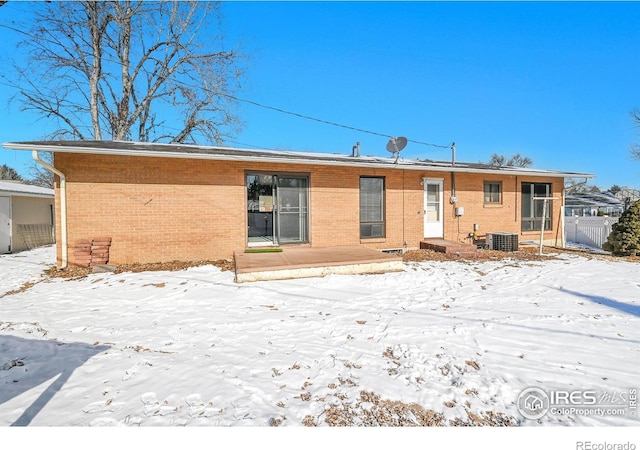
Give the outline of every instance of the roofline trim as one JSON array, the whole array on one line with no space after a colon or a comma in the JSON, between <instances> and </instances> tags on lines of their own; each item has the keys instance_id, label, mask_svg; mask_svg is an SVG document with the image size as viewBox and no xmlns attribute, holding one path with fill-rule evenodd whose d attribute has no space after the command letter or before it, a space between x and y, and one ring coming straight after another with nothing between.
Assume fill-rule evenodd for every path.
<instances>
[{"instance_id":1,"label":"roofline trim","mask_svg":"<svg viewBox=\"0 0 640 450\"><path fill-rule=\"evenodd\" d=\"M86 154L165 158L252 162L265 162L291 164L335 166L407 170L439 172L502 174L502 175L574 178L595 178L595 175L589 174L554 171L548 171L537 169L523 170L519 168L504 167L495 169L488 169L468 167L463 167L464 162L459 162L454 165L430 166L426 162L422 164L415 164L399 162L395 164L378 162L340 155L338 157L350 159L344 161L338 160L328 160L304 159L304 153L300 159L285 156L298 154L294 152L281 152L282 157L239 155L223 155L198 153L176 152L167 153L150 150L132 150L108 148L98 148L78 146L43 145L43 144L7 142L2 144L6 149ZM224 148L228 150L243 151L242 149ZM204 146L192 146L194 147L207 148ZM170 144L157 144L168 146Z\"/></svg>"},{"instance_id":2,"label":"roofline trim","mask_svg":"<svg viewBox=\"0 0 640 450\"><path fill-rule=\"evenodd\" d=\"M50 194L40 193L33 193L21 191L12 191L4 190L0 189L0 196L8 195L14 197L30 197L45 198L49 198L53 199L55 196L54 192Z\"/></svg>"}]
</instances>

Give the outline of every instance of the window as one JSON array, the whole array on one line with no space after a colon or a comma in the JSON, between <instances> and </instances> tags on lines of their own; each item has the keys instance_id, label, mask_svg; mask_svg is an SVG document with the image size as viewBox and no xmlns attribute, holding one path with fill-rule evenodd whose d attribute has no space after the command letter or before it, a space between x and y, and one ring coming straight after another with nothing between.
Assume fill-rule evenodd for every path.
<instances>
[{"instance_id":1,"label":"window","mask_svg":"<svg viewBox=\"0 0 640 450\"><path fill-rule=\"evenodd\" d=\"M484 203L502 204L502 183L493 181L484 181Z\"/></svg>"},{"instance_id":2,"label":"window","mask_svg":"<svg viewBox=\"0 0 640 450\"><path fill-rule=\"evenodd\" d=\"M526 182L522 184L522 207L521 211L522 221L521 227L522 231L540 231L543 223L542 216L545 202L542 200L534 200L534 198L551 197L551 184L547 183L530 183ZM544 230L551 230L552 205L553 201L547 201L547 206L544 221Z\"/></svg>"},{"instance_id":3,"label":"window","mask_svg":"<svg viewBox=\"0 0 640 450\"><path fill-rule=\"evenodd\" d=\"M440 221L440 214L441 210L440 199L440 185L433 183L428 183L426 187L426 214L427 222L433 223Z\"/></svg>"},{"instance_id":4,"label":"window","mask_svg":"<svg viewBox=\"0 0 640 450\"><path fill-rule=\"evenodd\" d=\"M249 246L279 245L286 244L308 242L308 214L309 176L302 174L294 174L246 173L247 207L247 241Z\"/></svg>"},{"instance_id":5,"label":"window","mask_svg":"<svg viewBox=\"0 0 640 450\"><path fill-rule=\"evenodd\" d=\"M385 236L384 207L384 177L360 177L360 238L379 238Z\"/></svg>"}]
</instances>

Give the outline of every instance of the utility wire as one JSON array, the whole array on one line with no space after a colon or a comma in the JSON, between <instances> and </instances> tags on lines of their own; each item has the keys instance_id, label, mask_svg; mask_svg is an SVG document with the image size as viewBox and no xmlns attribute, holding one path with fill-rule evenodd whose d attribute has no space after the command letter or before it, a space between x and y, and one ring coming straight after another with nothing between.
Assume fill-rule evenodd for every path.
<instances>
[{"instance_id":1,"label":"utility wire","mask_svg":"<svg viewBox=\"0 0 640 450\"><path fill-rule=\"evenodd\" d=\"M219 95L227 97L237 101L254 105L259 107L294 116L301 118L347 129L360 132L385 137L392 138L395 136L362 129L325 120L313 117L271 106L262 104L254 101L236 97L229 94L219 93ZM406 139L410 142L423 145L446 149L450 148L450 145L439 145L410 139Z\"/></svg>"},{"instance_id":2,"label":"utility wire","mask_svg":"<svg viewBox=\"0 0 640 450\"><path fill-rule=\"evenodd\" d=\"M229 98L233 100L250 104L266 109L272 110L280 113L318 122L359 132L383 137L392 138L396 137L391 135L367 130L313 117L271 106L259 103L254 101L241 98L225 93L217 92L215 94ZM446 145L441 145L410 139L406 141L422 145L445 149L449 149L454 144ZM23 34L35 40L34 36L22 30L2 24L0 24L0 27L6 28L15 32ZM174 80L174 82L188 87L197 89L203 87L194 86L182 80ZM118 64L118 61L110 61L106 59L110 62ZM0 83L10 86L12 85L2 82Z\"/></svg>"}]
</instances>

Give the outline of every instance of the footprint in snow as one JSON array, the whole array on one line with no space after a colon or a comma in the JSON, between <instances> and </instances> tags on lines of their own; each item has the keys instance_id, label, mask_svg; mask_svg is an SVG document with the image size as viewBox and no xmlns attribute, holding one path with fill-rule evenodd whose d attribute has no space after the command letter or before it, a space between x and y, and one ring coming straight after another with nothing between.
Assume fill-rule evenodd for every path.
<instances>
[{"instance_id":1,"label":"footprint in snow","mask_svg":"<svg viewBox=\"0 0 640 450\"><path fill-rule=\"evenodd\" d=\"M100 401L91 403L83 408L82 411L88 414L93 414L103 412L113 412L120 408L124 403L120 402L114 402L110 399L106 401Z\"/></svg>"},{"instance_id":2,"label":"footprint in snow","mask_svg":"<svg viewBox=\"0 0 640 450\"><path fill-rule=\"evenodd\" d=\"M159 405L156 395L154 392L149 392L142 394L141 398L140 398L142 402L145 406L155 406Z\"/></svg>"},{"instance_id":3,"label":"footprint in snow","mask_svg":"<svg viewBox=\"0 0 640 450\"><path fill-rule=\"evenodd\" d=\"M102 418L97 418L90 421L88 425L92 427L116 426L119 426L119 422L113 418L109 418L101 417Z\"/></svg>"},{"instance_id":4,"label":"footprint in snow","mask_svg":"<svg viewBox=\"0 0 640 450\"><path fill-rule=\"evenodd\" d=\"M465 327L459 326L458 327L457 325L453 327L452 330L456 335L468 335L469 333L469 329Z\"/></svg>"},{"instance_id":5,"label":"footprint in snow","mask_svg":"<svg viewBox=\"0 0 640 450\"><path fill-rule=\"evenodd\" d=\"M174 414L180 411L180 407L176 407L169 405L162 405L153 412L154 417L155 416L166 416Z\"/></svg>"},{"instance_id":6,"label":"footprint in snow","mask_svg":"<svg viewBox=\"0 0 640 450\"><path fill-rule=\"evenodd\" d=\"M140 399L143 404L144 415L147 416L155 415L159 408L159 402L154 392L148 392L141 395Z\"/></svg>"},{"instance_id":7,"label":"footprint in snow","mask_svg":"<svg viewBox=\"0 0 640 450\"><path fill-rule=\"evenodd\" d=\"M186 397L186 402L189 407L189 411L188 413L190 417L195 417L202 416L205 411L205 405L202 401L200 394L192 394Z\"/></svg>"},{"instance_id":8,"label":"footprint in snow","mask_svg":"<svg viewBox=\"0 0 640 450\"><path fill-rule=\"evenodd\" d=\"M141 366L138 362L136 364L125 371L122 378L123 381L126 381L130 379L136 375L139 370L140 370Z\"/></svg>"},{"instance_id":9,"label":"footprint in snow","mask_svg":"<svg viewBox=\"0 0 640 450\"><path fill-rule=\"evenodd\" d=\"M192 394L188 396L187 395L186 402L190 407L197 407L204 406L204 404L201 399L201 396L198 394Z\"/></svg>"},{"instance_id":10,"label":"footprint in snow","mask_svg":"<svg viewBox=\"0 0 640 450\"><path fill-rule=\"evenodd\" d=\"M166 402L161 405L156 396L155 392L148 392L139 397L144 405L144 414L147 416L164 416L173 414L179 411L180 407L171 406Z\"/></svg>"}]
</instances>

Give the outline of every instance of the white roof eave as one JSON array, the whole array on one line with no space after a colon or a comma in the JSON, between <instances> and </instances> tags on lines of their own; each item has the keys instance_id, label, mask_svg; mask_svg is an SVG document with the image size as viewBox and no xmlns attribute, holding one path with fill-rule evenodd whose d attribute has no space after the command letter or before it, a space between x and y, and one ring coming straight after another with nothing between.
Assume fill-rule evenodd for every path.
<instances>
[{"instance_id":1,"label":"white roof eave","mask_svg":"<svg viewBox=\"0 0 640 450\"><path fill-rule=\"evenodd\" d=\"M436 163L417 161L406 162L401 160L396 163L388 159L372 157L350 157L342 155L327 155L327 159L312 158L311 153L276 152L282 156L269 156L233 155L209 153L200 153L173 151L169 153L151 150L135 150L73 146L47 145L40 144L7 142L2 144L6 149L53 152L144 157L230 161L283 163L288 164L319 165L390 169L400 169L430 172L463 173L478 173L523 176L550 177L583 178L595 178L592 174L577 173L508 167L496 168L480 168L467 166L463 163L448 165L442 162ZM242 149L226 148L228 150L247 151ZM201 146L192 146L204 149L208 148ZM303 157L309 155L308 160ZM292 155L301 155L296 157Z\"/></svg>"},{"instance_id":2,"label":"white roof eave","mask_svg":"<svg viewBox=\"0 0 640 450\"><path fill-rule=\"evenodd\" d=\"M53 194L32 193L15 191L5 190L0 190L0 196L22 197L37 198L48 198L52 199L56 196Z\"/></svg>"}]
</instances>

